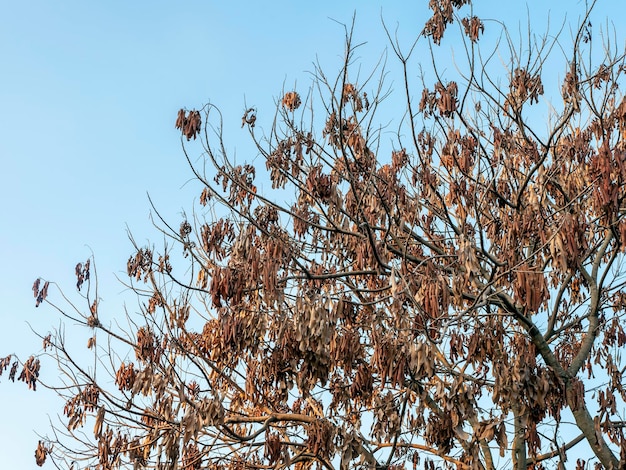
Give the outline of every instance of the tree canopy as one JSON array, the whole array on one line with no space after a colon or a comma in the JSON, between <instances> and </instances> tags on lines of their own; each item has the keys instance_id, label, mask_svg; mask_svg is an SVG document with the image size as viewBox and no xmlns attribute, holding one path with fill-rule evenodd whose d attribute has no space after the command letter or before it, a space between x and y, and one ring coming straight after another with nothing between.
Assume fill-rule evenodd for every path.
<instances>
[{"instance_id":1,"label":"tree canopy","mask_svg":"<svg viewBox=\"0 0 626 470\"><path fill-rule=\"evenodd\" d=\"M431 0L432 16L413 44L402 45L388 29L390 60L400 66L396 83L389 87L385 59L367 75L360 68L354 30L347 27L343 66L333 75L317 66L309 89L283 91L272 120L254 108L245 109L240 126L248 130L262 164L237 163L227 150L220 111L213 105L179 111L175 124L181 132L182 151L198 185L199 198L193 212L174 223L154 214L165 241L162 248L137 245L127 264L128 281L143 308L128 315L126 328L101 321L93 259L76 265L77 285L86 307L48 292L50 283L38 279L33 287L36 304L53 305L61 315L87 328L91 359L70 350L62 330L43 336L44 348L62 372L62 384L40 382L65 398L62 423L36 449L38 465L49 459L60 467L198 469L367 468L384 469L449 467L462 469L531 468L624 468L626 457L622 347L626 344L623 264L626 241L626 102L624 95L624 46L614 36L591 27L588 9L571 31L514 41L505 26L473 16L469 0ZM36 355L22 362L11 355L0 361L0 370L36 389L41 361ZM452 33L458 36L455 70L438 67L440 47ZM393 137L380 109L392 98L404 105L394 110ZM548 63L561 68L562 76L544 73ZM482 44L487 31L499 41Z\"/></svg>"}]
</instances>

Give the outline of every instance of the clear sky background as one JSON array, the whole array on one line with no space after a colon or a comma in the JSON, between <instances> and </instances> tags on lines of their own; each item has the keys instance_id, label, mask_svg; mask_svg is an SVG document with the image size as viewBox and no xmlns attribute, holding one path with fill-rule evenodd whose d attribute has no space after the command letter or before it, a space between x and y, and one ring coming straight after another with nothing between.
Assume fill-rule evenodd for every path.
<instances>
[{"instance_id":1,"label":"clear sky background","mask_svg":"<svg viewBox=\"0 0 626 470\"><path fill-rule=\"evenodd\" d=\"M59 282L70 295L74 290L73 266L94 253L99 273L102 321L124 318L123 303L130 298L115 276L125 277L125 265L132 248L125 230L129 229L140 244L150 241L159 246L161 238L150 222L147 192L164 215L177 226L182 210L191 211L198 192L180 149L179 133L173 128L178 109L199 107L209 101L224 110L228 149L242 161L256 157L239 122L246 104L258 107L260 124L269 125L280 90L299 84L306 90L315 59L337 66L343 53L343 29L335 20L349 24L356 10L356 42L368 41L362 53L368 61L382 53L387 44L381 24L381 14L393 29L397 24L402 38L417 37L428 17L427 0L376 2L365 0L269 1L142 1L0 0L0 263L0 358L13 352L24 358L41 350L41 341L32 334L30 326L44 334L59 323L51 308L35 308L30 286L38 276ZM38 438L35 431L45 434L62 406L49 391L30 392L23 384L10 384L4 374L0 379L0 468L36 469L33 455ZM560 24L569 7L572 21L584 10L584 2L572 0L513 2L476 0L476 14L504 20L513 26L526 25L528 14L542 32L550 10L554 25ZM626 11L623 0L599 0L594 18L622 18ZM442 49L441 64L451 60L449 44ZM42 378L50 380L56 371L42 370ZM399 85L400 77L389 77Z\"/></svg>"}]
</instances>

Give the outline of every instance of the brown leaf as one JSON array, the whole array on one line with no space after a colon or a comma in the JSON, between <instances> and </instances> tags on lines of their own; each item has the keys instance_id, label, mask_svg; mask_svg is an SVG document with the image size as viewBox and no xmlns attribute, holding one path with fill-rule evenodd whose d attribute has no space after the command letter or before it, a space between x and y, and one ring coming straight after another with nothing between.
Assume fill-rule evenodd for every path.
<instances>
[{"instance_id":1,"label":"brown leaf","mask_svg":"<svg viewBox=\"0 0 626 470\"><path fill-rule=\"evenodd\" d=\"M40 440L36 449L35 454L36 464L39 466L43 466L46 460L49 450L45 447L44 442Z\"/></svg>"}]
</instances>

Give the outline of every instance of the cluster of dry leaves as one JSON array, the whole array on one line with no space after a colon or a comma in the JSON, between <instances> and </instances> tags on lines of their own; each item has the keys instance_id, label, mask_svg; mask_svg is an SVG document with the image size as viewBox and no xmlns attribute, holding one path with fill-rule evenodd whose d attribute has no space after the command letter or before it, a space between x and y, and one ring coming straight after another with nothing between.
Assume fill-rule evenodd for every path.
<instances>
[{"instance_id":1,"label":"cluster of dry leaves","mask_svg":"<svg viewBox=\"0 0 626 470\"><path fill-rule=\"evenodd\" d=\"M191 140L193 137L194 141L202 128L202 119L199 111L193 110L188 112L183 109L179 110L175 125L176 128L181 130L182 134L186 137L187 141Z\"/></svg>"}]
</instances>

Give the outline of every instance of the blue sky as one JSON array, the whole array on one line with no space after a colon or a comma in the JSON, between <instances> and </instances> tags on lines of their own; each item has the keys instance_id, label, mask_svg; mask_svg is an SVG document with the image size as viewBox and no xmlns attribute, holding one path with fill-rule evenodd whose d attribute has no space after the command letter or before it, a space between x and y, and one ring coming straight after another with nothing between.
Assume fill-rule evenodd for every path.
<instances>
[{"instance_id":1,"label":"blue sky","mask_svg":"<svg viewBox=\"0 0 626 470\"><path fill-rule=\"evenodd\" d=\"M123 319L122 301L129 299L115 275L122 277L131 248L126 231L128 227L139 243L162 240L150 222L147 192L166 217L177 223L183 210L190 211L198 191L185 164L174 125L177 109L199 107L209 101L223 109L229 147L242 160L252 160L255 156L239 123L245 103L259 107L259 120L269 125L276 96L296 83L307 88L314 59L337 66L343 51L343 30L334 20L349 24L356 9L356 42L367 41L363 59L377 58L387 45L381 24L381 15L406 38L417 36L427 17L427 1L374 2L365 0L299 2L295 1L251 2L82 1L0 0L0 163L0 258L4 265L0 273L0 356L15 352L23 358L41 349L41 342L31 333L29 325L44 334L59 323L51 308L35 309L30 286L37 276L57 281L71 294L73 290L73 266L94 252L99 273L103 316ZM5 375L0 380L0 461L5 468L36 469L33 456L37 440L35 430L45 433L60 406L49 391L30 392L21 384L8 384ZM527 12L525 3L477 1L477 14L525 24ZM573 20L584 7L582 2L567 0L544 2L533 0L527 3L532 17L545 24L548 3L558 24L568 7L575 11ZM621 0L600 0L594 16L600 18L624 11ZM440 60L451 60L449 45ZM44 370L43 377L54 377L54 370Z\"/></svg>"}]
</instances>

